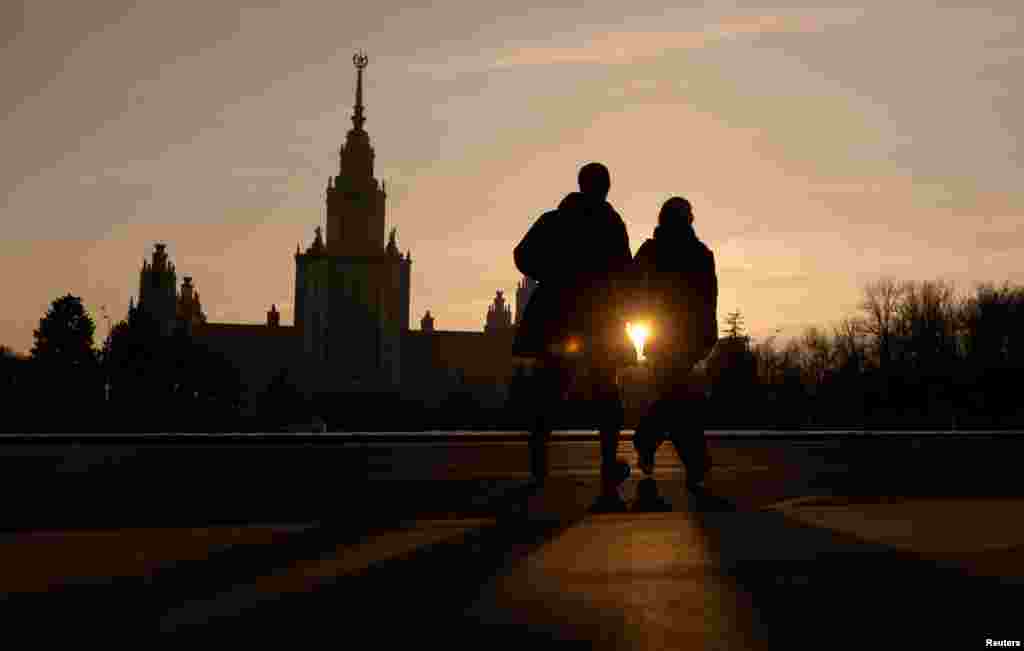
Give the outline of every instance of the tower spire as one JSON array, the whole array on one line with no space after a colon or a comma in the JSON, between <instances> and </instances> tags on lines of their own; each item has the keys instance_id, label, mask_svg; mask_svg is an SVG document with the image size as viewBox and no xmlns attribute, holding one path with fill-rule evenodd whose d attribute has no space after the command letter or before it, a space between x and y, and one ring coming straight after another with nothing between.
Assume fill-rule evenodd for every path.
<instances>
[{"instance_id":1,"label":"tower spire","mask_svg":"<svg viewBox=\"0 0 1024 651\"><path fill-rule=\"evenodd\" d=\"M354 112L352 119L355 131L362 131L365 120L363 113L364 107L362 102L363 80L363 71L368 63L368 58L362 50L353 55L353 63L357 70L357 79L356 94Z\"/></svg>"}]
</instances>

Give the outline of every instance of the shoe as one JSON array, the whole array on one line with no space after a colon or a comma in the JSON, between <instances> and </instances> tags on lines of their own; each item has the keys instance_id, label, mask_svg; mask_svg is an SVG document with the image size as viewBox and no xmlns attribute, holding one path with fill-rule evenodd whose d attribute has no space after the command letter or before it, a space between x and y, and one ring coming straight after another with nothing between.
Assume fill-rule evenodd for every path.
<instances>
[{"instance_id":1,"label":"shoe","mask_svg":"<svg viewBox=\"0 0 1024 651\"><path fill-rule=\"evenodd\" d=\"M693 491L702 489L708 473L712 466L711 455L705 452L700 467L694 467L690 464L686 464L686 479L685 483L687 488Z\"/></svg>"},{"instance_id":2,"label":"shoe","mask_svg":"<svg viewBox=\"0 0 1024 651\"><path fill-rule=\"evenodd\" d=\"M668 512L672 510L672 506L670 502L658 493L658 487L656 482L652 477L639 481L636 487L636 499L631 503L631 512Z\"/></svg>"},{"instance_id":3,"label":"shoe","mask_svg":"<svg viewBox=\"0 0 1024 651\"><path fill-rule=\"evenodd\" d=\"M625 513L628 509L626 502L619 494L612 495L601 495L590 508L590 513Z\"/></svg>"},{"instance_id":4,"label":"shoe","mask_svg":"<svg viewBox=\"0 0 1024 651\"><path fill-rule=\"evenodd\" d=\"M685 482L686 487L691 491L695 492L703 489L706 476L706 471L699 471L695 472L688 468L686 470L687 475Z\"/></svg>"}]
</instances>

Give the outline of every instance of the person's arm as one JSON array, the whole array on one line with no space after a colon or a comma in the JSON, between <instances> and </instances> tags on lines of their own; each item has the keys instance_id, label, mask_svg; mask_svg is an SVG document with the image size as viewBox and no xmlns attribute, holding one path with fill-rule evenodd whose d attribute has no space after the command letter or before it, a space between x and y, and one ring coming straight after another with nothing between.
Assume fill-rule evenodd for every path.
<instances>
[{"instance_id":1,"label":"person's arm","mask_svg":"<svg viewBox=\"0 0 1024 651\"><path fill-rule=\"evenodd\" d=\"M626 294L626 305L627 315L631 318L643 315L649 316L650 308L648 290L648 273L652 269L653 257L653 241L649 240L643 243L623 274L623 289Z\"/></svg>"},{"instance_id":2,"label":"person's arm","mask_svg":"<svg viewBox=\"0 0 1024 651\"><path fill-rule=\"evenodd\" d=\"M611 282L611 287L617 302L617 311L622 315L630 310L632 300L635 290L635 281L633 275L633 258L629 245L628 232L623 221L616 213L616 234L609 253L608 266Z\"/></svg>"},{"instance_id":3,"label":"person's arm","mask_svg":"<svg viewBox=\"0 0 1024 651\"><path fill-rule=\"evenodd\" d=\"M619 240L618 263L618 270L621 274L627 271L631 268L633 258L629 243L628 231L625 226L620 217L619 222L621 233Z\"/></svg>"},{"instance_id":4,"label":"person's arm","mask_svg":"<svg viewBox=\"0 0 1024 651\"><path fill-rule=\"evenodd\" d=\"M717 277L713 253L708 249L706 266L701 283L701 299L705 314L702 337L703 351L702 358L711 352L718 340L717 310L718 288Z\"/></svg>"}]
</instances>

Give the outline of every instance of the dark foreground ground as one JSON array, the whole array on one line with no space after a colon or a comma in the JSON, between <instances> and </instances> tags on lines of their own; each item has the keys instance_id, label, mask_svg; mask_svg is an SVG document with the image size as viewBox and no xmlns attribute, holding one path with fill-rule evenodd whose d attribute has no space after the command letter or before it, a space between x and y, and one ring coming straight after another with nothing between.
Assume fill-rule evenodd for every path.
<instances>
[{"instance_id":1,"label":"dark foreground ground","mask_svg":"<svg viewBox=\"0 0 1024 651\"><path fill-rule=\"evenodd\" d=\"M597 440L563 438L552 445L553 478L541 492L526 486L527 451L523 441L451 437L425 441L337 438L195 439L7 440L0 461L5 500L0 609L7 630L30 630L37 640L66 634L134 638L161 632L263 637L280 634L303 646L326 634L329 644L406 642L455 646L576 640L585 648L770 648L922 645L941 642L985 649L985 639L1023 639L1019 609L1022 593L1024 536L1017 531L1024 495L1019 469L1024 437L1005 435L899 435L886 437L712 438L714 465L703 496L688 494L669 445L660 450L655 483L670 510L594 516L587 511L597 493ZM636 465L624 492L636 508ZM628 435L619 448L632 461Z\"/></svg>"}]
</instances>

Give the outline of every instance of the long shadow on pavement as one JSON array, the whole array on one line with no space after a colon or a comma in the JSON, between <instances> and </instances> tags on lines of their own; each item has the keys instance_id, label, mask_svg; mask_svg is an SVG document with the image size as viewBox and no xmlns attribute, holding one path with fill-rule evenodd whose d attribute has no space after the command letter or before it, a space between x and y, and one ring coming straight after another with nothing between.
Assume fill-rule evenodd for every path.
<instances>
[{"instance_id":1,"label":"long shadow on pavement","mask_svg":"<svg viewBox=\"0 0 1024 651\"><path fill-rule=\"evenodd\" d=\"M1021 630L1015 604L1019 602L1022 588L996 579L970 576L956 568L943 568L916 555L800 523L775 512L737 512L730 502L710 495L694 496L694 516L708 536L709 549L717 556L720 570L746 594L752 611L755 636L772 641L780 648L828 647L893 648L901 644L939 644L934 648L968 648L985 645L985 639L1019 639Z\"/></svg>"},{"instance_id":2,"label":"long shadow on pavement","mask_svg":"<svg viewBox=\"0 0 1024 651\"><path fill-rule=\"evenodd\" d=\"M61 631L131 639L157 632L167 613L187 604L213 600L237 586L292 566L296 561L317 559L334 552L342 545L357 543L406 525L413 518L456 512L463 517L515 517L516 507L524 498L524 487L492 487L489 492L473 491L467 482L386 482L382 484L352 484L346 492L366 497L328 514L297 532L283 530L260 544L240 544L212 550L204 559L171 561L142 576L101 577L72 581L43 593L0 593L0 602L7 630ZM339 583L335 595L348 586L402 585L400 574L409 571L396 568L433 567L434 561L422 562L446 547L423 549L402 562L382 563ZM317 621L306 616L308 605L292 608L292 604L306 601L295 595L257 610L259 615L221 623L236 631L257 630L276 620L289 627L292 620ZM535 523L532 527L502 527L504 538L499 544L492 541L496 533L479 533L479 543L468 536L459 548L467 545L489 550L506 550L512 541L507 532L515 531L520 545L563 523ZM326 602L321 615L347 601L335 601L327 591L322 595ZM370 603L373 588L360 587L358 603ZM437 577L435 581L447 591L453 584L453 577ZM481 554L474 565L485 569L494 559ZM453 567L468 567L465 558L459 558ZM380 594L393 601L401 596ZM325 626L334 619L327 617L322 621ZM58 630L51 623L62 622Z\"/></svg>"}]
</instances>

